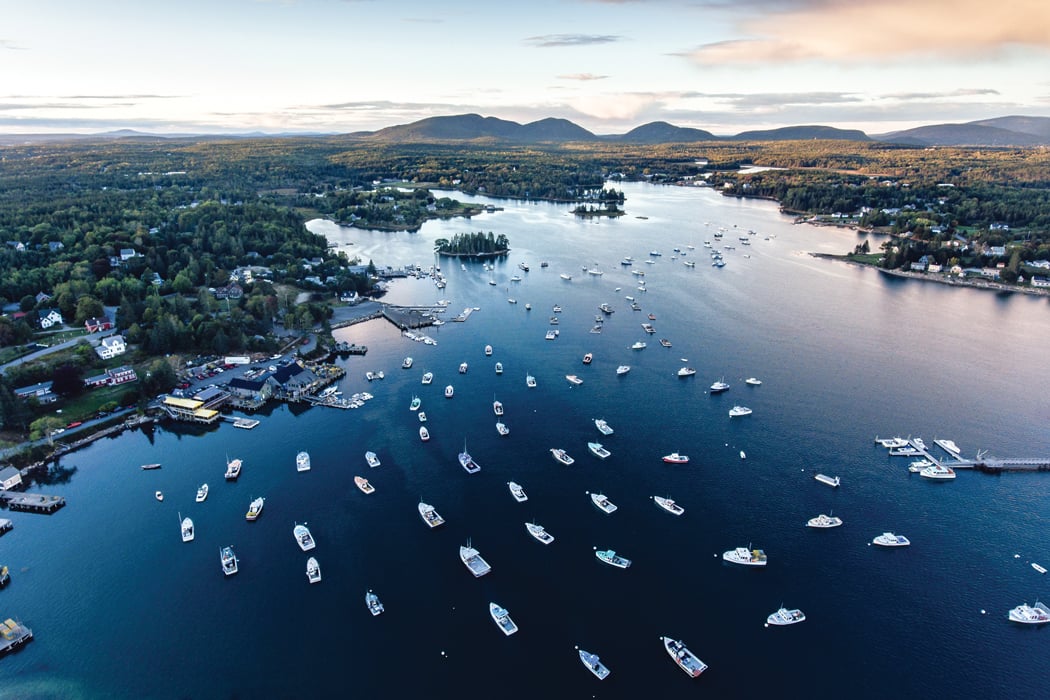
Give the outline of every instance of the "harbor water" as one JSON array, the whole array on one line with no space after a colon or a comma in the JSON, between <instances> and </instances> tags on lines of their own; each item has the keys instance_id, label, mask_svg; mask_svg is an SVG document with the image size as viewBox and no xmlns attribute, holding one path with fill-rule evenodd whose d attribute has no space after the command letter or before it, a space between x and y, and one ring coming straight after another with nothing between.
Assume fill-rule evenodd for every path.
<instances>
[{"instance_id":1,"label":"harbor water","mask_svg":"<svg viewBox=\"0 0 1050 700\"><path fill-rule=\"evenodd\" d=\"M100 441L64 457L35 491L64 497L69 505L52 516L5 512L15 528L0 538L0 564L9 566L13 582L0 593L0 618L17 617L34 630L34 642L0 661L0 697L43 698L419 697L694 697L812 696L1043 698L1048 692L1050 632L1008 622L1008 609L1050 597L1050 581L1029 564L1050 565L1050 473L960 474L950 483L923 479L873 441L877 437L951 438L971 459L979 449L1000 457L1050 456L1050 375L1041 367L1050 339L1048 299L916 282L809 255L847 252L864 239L854 231L795 225L773 203L724 198L708 189L625 185L627 217L580 221L561 205L499 201L500 211L465 220L428 222L418 233L379 233L310 222L349 256L382 265L440 265L448 287L413 278L393 282L384 302L416 306L447 299L446 324L424 330L437 344L413 343L382 318L337 331L337 339L368 346L367 355L343 358L342 396L368 390L375 397L356 410L271 404L253 430L164 424ZM437 259L434 240L478 229L508 236L513 251L488 270L481 261ZM659 637L680 639L710 667L696 680L674 667ZM769 556L763 569L725 563L722 551L751 545ZM459 560L459 547L470 542L490 564L492 572L476 580ZM600 656L612 673L600 682L580 664L575 646ZM782 606L804 610L802 624L767 628L766 617ZM520 630L507 638L489 616L490 601L507 609ZM435 506L447 523L431 531L416 512L420 499ZM218 551L229 544L238 553L240 573L223 577ZM317 543L309 555L299 550L291 530L305 521ZM633 562L623 571L597 561L593 550L614 550ZM872 547L873 537L889 531L909 537L911 547ZM842 517L844 526L824 531L804 527L820 512ZM545 547L526 533L525 522L541 523L556 540ZM420 396L431 439L421 443L412 397ZM671 497L686 510L679 518L656 507L652 496ZM611 516L594 507L587 493L598 491L619 507ZM308 555L317 557L324 580L310 586L305 574ZM482 470L470 476L457 463L464 444ZM237 482L223 481L227 458L245 463ZM179 516L195 521L195 541L180 541ZM509 436L498 435L492 401L501 401ZM373 618L364 602L371 588L387 611ZM243 517L257 495L267 499L257 522ZM603 461L588 453L587 441L600 441L612 454ZM552 459L550 448L564 448L576 461L567 467ZM353 484L354 475L366 476L376 492L365 496ZM521 483L529 500L517 504L506 482ZM297 473L295 456L308 450L313 468ZM712 267L711 251L728 246L724 268ZM841 477L837 489L814 481L817 473ZM672 451L690 456L687 465L661 462ZM616 432L602 437L593 419L605 418ZM723 378L731 389L713 396L707 387ZM752 415L729 418L733 405L749 406ZM369 469L364 452L374 450L383 464ZM193 501L203 482L211 486L206 502ZM450 318L477 307L462 324Z\"/></svg>"}]
</instances>

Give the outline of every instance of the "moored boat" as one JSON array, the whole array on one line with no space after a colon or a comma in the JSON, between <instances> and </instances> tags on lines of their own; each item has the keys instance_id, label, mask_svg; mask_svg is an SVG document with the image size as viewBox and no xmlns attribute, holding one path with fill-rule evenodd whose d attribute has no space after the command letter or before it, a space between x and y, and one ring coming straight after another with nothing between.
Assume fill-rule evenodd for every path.
<instances>
[{"instance_id":1,"label":"moored boat","mask_svg":"<svg viewBox=\"0 0 1050 700\"><path fill-rule=\"evenodd\" d=\"M672 499L658 496L654 496L653 499L656 504L663 509L672 514L678 516L684 513L684 508L678 504Z\"/></svg>"},{"instance_id":2,"label":"moored boat","mask_svg":"<svg viewBox=\"0 0 1050 700\"><path fill-rule=\"evenodd\" d=\"M162 501L164 500L164 496L162 491L158 490L156 491L155 492L155 497L157 501Z\"/></svg>"},{"instance_id":3,"label":"moored boat","mask_svg":"<svg viewBox=\"0 0 1050 700\"><path fill-rule=\"evenodd\" d=\"M523 502L528 500L527 496L523 488L515 482L507 482L507 484L511 494L517 502Z\"/></svg>"},{"instance_id":4,"label":"moored boat","mask_svg":"<svg viewBox=\"0 0 1050 700\"><path fill-rule=\"evenodd\" d=\"M715 382L710 386L709 390L711 394L721 393L728 390L730 387L729 383L724 382L724 377L723 379Z\"/></svg>"},{"instance_id":5,"label":"moored boat","mask_svg":"<svg viewBox=\"0 0 1050 700\"><path fill-rule=\"evenodd\" d=\"M806 620L805 614L800 609L787 609L783 606L767 617L767 624L778 626L792 625Z\"/></svg>"},{"instance_id":6,"label":"moored boat","mask_svg":"<svg viewBox=\"0 0 1050 700\"><path fill-rule=\"evenodd\" d=\"M749 415L753 412L750 408L743 406L736 405L728 411L730 417L740 417Z\"/></svg>"},{"instance_id":7,"label":"moored boat","mask_svg":"<svg viewBox=\"0 0 1050 700\"><path fill-rule=\"evenodd\" d=\"M807 521L807 527L816 528L831 528L841 526L843 521L838 516L830 516L825 514L821 514Z\"/></svg>"},{"instance_id":8,"label":"moored boat","mask_svg":"<svg viewBox=\"0 0 1050 700\"><path fill-rule=\"evenodd\" d=\"M475 577L480 577L490 572L492 567L483 559L478 551L472 547L468 540L468 545L460 547L460 559Z\"/></svg>"},{"instance_id":9,"label":"moored boat","mask_svg":"<svg viewBox=\"0 0 1050 700\"><path fill-rule=\"evenodd\" d=\"M429 441L430 437L429 432L426 427L421 425L419 428L419 434L421 441Z\"/></svg>"},{"instance_id":10,"label":"moored boat","mask_svg":"<svg viewBox=\"0 0 1050 700\"><path fill-rule=\"evenodd\" d=\"M464 447L463 452L459 453L458 458L460 464L467 472L472 474L478 472L481 468L473 459L467 451L466 442L464 442Z\"/></svg>"},{"instance_id":11,"label":"moored boat","mask_svg":"<svg viewBox=\"0 0 1050 700\"><path fill-rule=\"evenodd\" d=\"M502 416L504 413L504 408L502 402L494 399L493 404L493 411L496 416Z\"/></svg>"},{"instance_id":12,"label":"moored boat","mask_svg":"<svg viewBox=\"0 0 1050 700\"><path fill-rule=\"evenodd\" d=\"M525 523L527 532L540 542L546 545L554 541L554 537L547 532L543 527L535 523Z\"/></svg>"},{"instance_id":13,"label":"moored boat","mask_svg":"<svg viewBox=\"0 0 1050 700\"><path fill-rule=\"evenodd\" d=\"M611 514L617 510L617 506L610 501L604 494L596 493L591 493L590 496L594 505L607 514Z\"/></svg>"},{"instance_id":14,"label":"moored boat","mask_svg":"<svg viewBox=\"0 0 1050 700\"><path fill-rule=\"evenodd\" d=\"M579 385L583 383L583 380L575 374L571 374L564 377L573 385Z\"/></svg>"},{"instance_id":15,"label":"moored boat","mask_svg":"<svg viewBox=\"0 0 1050 700\"><path fill-rule=\"evenodd\" d=\"M223 572L225 576L229 576L238 573L239 569L239 565L238 560L231 546L227 546L220 549L220 559Z\"/></svg>"},{"instance_id":16,"label":"moored boat","mask_svg":"<svg viewBox=\"0 0 1050 700\"><path fill-rule=\"evenodd\" d=\"M504 634L508 636L518 631L518 627L511 618L508 611L495 603L491 601L489 605L490 614L494 621Z\"/></svg>"},{"instance_id":17,"label":"moored boat","mask_svg":"<svg viewBox=\"0 0 1050 700\"><path fill-rule=\"evenodd\" d=\"M412 367L413 363L413 358L409 356L406 356L403 361L401 367L404 369L408 369Z\"/></svg>"},{"instance_id":18,"label":"moored boat","mask_svg":"<svg viewBox=\"0 0 1050 700\"><path fill-rule=\"evenodd\" d=\"M508 427L502 422L498 421L496 424L497 431L500 436L504 436L508 435L510 431Z\"/></svg>"},{"instance_id":19,"label":"moored boat","mask_svg":"<svg viewBox=\"0 0 1050 700\"><path fill-rule=\"evenodd\" d=\"M417 417L420 423L425 423L427 420L427 415L424 411L420 411L419 413L418 411Z\"/></svg>"},{"instance_id":20,"label":"moored boat","mask_svg":"<svg viewBox=\"0 0 1050 700\"><path fill-rule=\"evenodd\" d=\"M601 459L605 459L611 455L611 452L600 443L594 442L587 442L588 448L592 454Z\"/></svg>"},{"instance_id":21,"label":"moored boat","mask_svg":"<svg viewBox=\"0 0 1050 700\"><path fill-rule=\"evenodd\" d=\"M956 473L952 468L937 464L922 469L919 473L921 477L937 480L950 480L956 478Z\"/></svg>"},{"instance_id":22,"label":"moored boat","mask_svg":"<svg viewBox=\"0 0 1050 700\"><path fill-rule=\"evenodd\" d=\"M683 464L689 462L689 456L675 452L669 454L662 457L663 462L673 464Z\"/></svg>"},{"instance_id":23,"label":"moored boat","mask_svg":"<svg viewBox=\"0 0 1050 700\"><path fill-rule=\"evenodd\" d=\"M224 477L228 480L235 480L239 477L243 464L241 459L236 458L232 460L227 460L227 467Z\"/></svg>"},{"instance_id":24,"label":"moored boat","mask_svg":"<svg viewBox=\"0 0 1050 700\"><path fill-rule=\"evenodd\" d=\"M745 383L753 386L757 386L762 384L761 380L754 377L750 377L745 379Z\"/></svg>"},{"instance_id":25,"label":"moored boat","mask_svg":"<svg viewBox=\"0 0 1050 700\"><path fill-rule=\"evenodd\" d=\"M385 611L385 609L378 597L372 590L368 590L365 597L366 605L372 616L377 616Z\"/></svg>"},{"instance_id":26,"label":"moored boat","mask_svg":"<svg viewBox=\"0 0 1050 700\"><path fill-rule=\"evenodd\" d=\"M631 565L631 560L619 555L613 550L598 550L594 547L596 558L605 563L617 568L626 569Z\"/></svg>"},{"instance_id":27,"label":"moored boat","mask_svg":"<svg viewBox=\"0 0 1050 700\"><path fill-rule=\"evenodd\" d=\"M427 371L422 375L421 382L424 385L428 385L432 383L433 379L433 372Z\"/></svg>"},{"instance_id":28,"label":"moored boat","mask_svg":"<svg viewBox=\"0 0 1050 700\"><path fill-rule=\"evenodd\" d=\"M583 364L590 364L593 360L593 355L590 351L584 355L582 360Z\"/></svg>"},{"instance_id":29,"label":"moored boat","mask_svg":"<svg viewBox=\"0 0 1050 700\"><path fill-rule=\"evenodd\" d=\"M532 374L527 374L526 379L526 386L529 388L534 388L538 385L536 379Z\"/></svg>"},{"instance_id":30,"label":"moored boat","mask_svg":"<svg viewBox=\"0 0 1050 700\"><path fill-rule=\"evenodd\" d=\"M189 542L193 540L195 535L193 522L191 518L186 517L181 519L180 525L181 537L183 542Z\"/></svg>"},{"instance_id":31,"label":"moored boat","mask_svg":"<svg viewBox=\"0 0 1050 700\"><path fill-rule=\"evenodd\" d=\"M310 531L306 526L306 524L300 524L296 523L293 529L293 534L302 551L308 551L314 549L316 543L315 542Z\"/></svg>"},{"instance_id":32,"label":"moored boat","mask_svg":"<svg viewBox=\"0 0 1050 700\"><path fill-rule=\"evenodd\" d=\"M452 385L447 385L444 391L445 398L452 398L454 394L454 389Z\"/></svg>"},{"instance_id":33,"label":"moored boat","mask_svg":"<svg viewBox=\"0 0 1050 700\"><path fill-rule=\"evenodd\" d=\"M307 451L300 451L296 457L296 465L297 471L302 472L307 471L311 469L311 458Z\"/></svg>"},{"instance_id":34,"label":"moored boat","mask_svg":"<svg viewBox=\"0 0 1050 700\"><path fill-rule=\"evenodd\" d=\"M681 367L677 372L677 377L687 377L692 376L696 374L696 369L691 367Z\"/></svg>"},{"instance_id":35,"label":"moored boat","mask_svg":"<svg viewBox=\"0 0 1050 700\"><path fill-rule=\"evenodd\" d=\"M246 520L250 521L254 521L258 518L262 511L264 506L265 500L263 497L257 497L250 502L249 508L246 514Z\"/></svg>"},{"instance_id":36,"label":"moored boat","mask_svg":"<svg viewBox=\"0 0 1050 700\"><path fill-rule=\"evenodd\" d=\"M566 452L564 449L556 448L551 448L550 451L555 460L564 465L569 466L573 464L575 460L570 456Z\"/></svg>"},{"instance_id":37,"label":"moored boat","mask_svg":"<svg viewBox=\"0 0 1050 700\"><path fill-rule=\"evenodd\" d=\"M620 376L627 374L631 368L629 365L621 365L617 367L616 372L617 375Z\"/></svg>"},{"instance_id":38,"label":"moored boat","mask_svg":"<svg viewBox=\"0 0 1050 700\"><path fill-rule=\"evenodd\" d=\"M667 652L679 667L685 672L692 677L697 677L709 667L687 648L682 641L674 640L668 637L660 637Z\"/></svg>"},{"instance_id":39,"label":"moored boat","mask_svg":"<svg viewBox=\"0 0 1050 700\"><path fill-rule=\"evenodd\" d=\"M738 564L750 566L765 566L767 562L767 556L762 549L751 549L749 544L749 547L738 547L723 553L723 559L728 562Z\"/></svg>"},{"instance_id":40,"label":"moored boat","mask_svg":"<svg viewBox=\"0 0 1050 700\"><path fill-rule=\"evenodd\" d=\"M374 468L379 467L381 463L378 457L375 452L371 451L366 451L365 456L366 462L370 468Z\"/></svg>"},{"instance_id":41,"label":"moored boat","mask_svg":"<svg viewBox=\"0 0 1050 700\"><path fill-rule=\"evenodd\" d=\"M612 427L603 419L594 419L595 427L604 435L611 435L614 431Z\"/></svg>"},{"instance_id":42,"label":"moored boat","mask_svg":"<svg viewBox=\"0 0 1050 700\"><path fill-rule=\"evenodd\" d=\"M371 485L369 481L365 478L360 476L355 476L354 481L356 485L362 492L366 494L370 494L375 491L375 487Z\"/></svg>"},{"instance_id":43,"label":"moored boat","mask_svg":"<svg viewBox=\"0 0 1050 700\"><path fill-rule=\"evenodd\" d=\"M886 547L897 547L910 545L910 541L907 537L896 535L891 532L885 532L873 539L873 544Z\"/></svg>"},{"instance_id":44,"label":"moored boat","mask_svg":"<svg viewBox=\"0 0 1050 700\"><path fill-rule=\"evenodd\" d=\"M1010 610L1008 614L1008 619L1012 621L1024 624L1044 624L1050 621L1050 608L1040 602L1036 602L1034 605L1030 606L1025 603Z\"/></svg>"},{"instance_id":45,"label":"moored boat","mask_svg":"<svg viewBox=\"0 0 1050 700\"><path fill-rule=\"evenodd\" d=\"M498 361L495 364L494 368L495 372L497 375L501 375L503 372L503 366L502 362Z\"/></svg>"},{"instance_id":46,"label":"moored boat","mask_svg":"<svg viewBox=\"0 0 1050 700\"><path fill-rule=\"evenodd\" d=\"M150 463L148 464L144 464L139 467L143 470L153 470L162 468L160 463Z\"/></svg>"},{"instance_id":47,"label":"moored boat","mask_svg":"<svg viewBox=\"0 0 1050 700\"><path fill-rule=\"evenodd\" d=\"M200 503L205 501L207 497L209 492L209 488L207 483L203 483L197 490L195 500L195 502Z\"/></svg>"},{"instance_id":48,"label":"moored boat","mask_svg":"<svg viewBox=\"0 0 1050 700\"><path fill-rule=\"evenodd\" d=\"M484 348L484 352L485 356L491 356L493 353L493 348L492 346L487 344Z\"/></svg>"},{"instance_id":49,"label":"moored boat","mask_svg":"<svg viewBox=\"0 0 1050 700\"><path fill-rule=\"evenodd\" d=\"M1033 569L1042 574L1047 573L1047 569L1039 564L1032 561L1031 565Z\"/></svg>"},{"instance_id":50,"label":"moored boat","mask_svg":"<svg viewBox=\"0 0 1050 700\"><path fill-rule=\"evenodd\" d=\"M577 647L580 660L583 665L594 675L601 680L605 678L609 675L610 671L600 660L598 656Z\"/></svg>"},{"instance_id":51,"label":"moored boat","mask_svg":"<svg viewBox=\"0 0 1050 700\"><path fill-rule=\"evenodd\" d=\"M322 579L321 572L318 561L312 556L307 559L306 573L309 583L313 584L321 581Z\"/></svg>"},{"instance_id":52,"label":"moored boat","mask_svg":"<svg viewBox=\"0 0 1050 700\"><path fill-rule=\"evenodd\" d=\"M672 347L672 343L668 339L664 338L660 338L659 342L662 347L668 348Z\"/></svg>"},{"instance_id":53,"label":"moored boat","mask_svg":"<svg viewBox=\"0 0 1050 700\"><path fill-rule=\"evenodd\" d=\"M820 473L818 473L814 478L818 481L827 485L834 487L838 487L840 484L840 478L837 476L833 477Z\"/></svg>"},{"instance_id":54,"label":"moored boat","mask_svg":"<svg viewBox=\"0 0 1050 700\"><path fill-rule=\"evenodd\" d=\"M421 406L421 399L417 396L413 396L413 397L410 403L410 411L418 411Z\"/></svg>"},{"instance_id":55,"label":"moored boat","mask_svg":"<svg viewBox=\"0 0 1050 700\"><path fill-rule=\"evenodd\" d=\"M631 345L629 349L636 350L646 349L646 343L642 341L637 341Z\"/></svg>"},{"instance_id":56,"label":"moored boat","mask_svg":"<svg viewBox=\"0 0 1050 700\"><path fill-rule=\"evenodd\" d=\"M420 501L418 508L419 513L424 522L431 528L434 528L444 524L445 520L436 510L432 505Z\"/></svg>"}]
</instances>

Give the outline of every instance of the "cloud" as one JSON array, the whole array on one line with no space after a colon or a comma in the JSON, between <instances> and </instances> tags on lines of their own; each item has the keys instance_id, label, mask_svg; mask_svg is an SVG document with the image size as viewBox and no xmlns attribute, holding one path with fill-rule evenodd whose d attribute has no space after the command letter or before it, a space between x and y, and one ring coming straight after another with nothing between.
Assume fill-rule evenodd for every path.
<instances>
[{"instance_id":1,"label":"cloud","mask_svg":"<svg viewBox=\"0 0 1050 700\"><path fill-rule=\"evenodd\" d=\"M558 34L551 34L528 37L523 42L541 48L558 47L581 46L610 43L620 41L622 37L615 35Z\"/></svg>"},{"instance_id":2,"label":"cloud","mask_svg":"<svg viewBox=\"0 0 1050 700\"><path fill-rule=\"evenodd\" d=\"M575 74L565 74L557 76L558 79L564 80L587 81L591 81L602 80L610 77L606 75L597 75L589 73L577 73Z\"/></svg>"},{"instance_id":3,"label":"cloud","mask_svg":"<svg viewBox=\"0 0 1050 700\"><path fill-rule=\"evenodd\" d=\"M984 0L798 0L785 7L770 2L763 13L756 13L736 23L741 38L701 45L688 55L700 65L753 64L823 60L851 63L874 60L895 61L930 55L959 59L994 56L1016 46L1050 51L1050 4L1042 0L1009 0L995 4ZM763 1L751 5L766 5Z\"/></svg>"},{"instance_id":4,"label":"cloud","mask_svg":"<svg viewBox=\"0 0 1050 700\"><path fill-rule=\"evenodd\" d=\"M13 41L5 39L0 39L0 49L13 50L25 50L24 48Z\"/></svg>"},{"instance_id":5,"label":"cloud","mask_svg":"<svg viewBox=\"0 0 1050 700\"><path fill-rule=\"evenodd\" d=\"M1000 91L989 88L975 88L971 89L958 89L950 91L940 92L922 92L900 93L891 93L879 96L882 98L906 101L915 100L923 100L962 97L980 96L989 95L1001 95Z\"/></svg>"}]
</instances>

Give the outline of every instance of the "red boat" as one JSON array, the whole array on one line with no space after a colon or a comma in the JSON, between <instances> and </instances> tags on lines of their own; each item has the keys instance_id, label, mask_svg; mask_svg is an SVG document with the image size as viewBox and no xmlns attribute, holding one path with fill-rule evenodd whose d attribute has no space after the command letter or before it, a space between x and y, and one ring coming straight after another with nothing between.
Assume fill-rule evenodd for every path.
<instances>
[{"instance_id":1,"label":"red boat","mask_svg":"<svg viewBox=\"0 0 1050 700\"><path fill-rule=\"evenodd\" d=\"M667 463L678 464L683 464L689 462L689 458L687 455L683 455L676 452L663 456L662 460Z\"/></svg>"}]
</instances>

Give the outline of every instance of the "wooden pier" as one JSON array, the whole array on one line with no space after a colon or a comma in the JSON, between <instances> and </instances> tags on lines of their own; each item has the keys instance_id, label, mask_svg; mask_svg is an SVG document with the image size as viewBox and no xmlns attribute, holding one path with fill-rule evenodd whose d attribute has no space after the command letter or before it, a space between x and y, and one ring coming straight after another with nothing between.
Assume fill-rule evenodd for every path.
<instances>
[{"instance_id":1,"label":"wooden pier","mask_svg":"<svg viewBox=\"0 0 1050 700\"><path fill-rule=\"evenodd\" d=\"M903 456L927 460L934 465L954 469L970 469L992 474L999 474L1005 472L1029 472L1050 471L1050 457L1018 458L999 458L986 456L985 452L979 452L973 461L962 457L939 443L948 441L934 441L950 456L946 458L939 458L933 455L923 441L909 438L906 447L896 447L889 450L890 456Z\"/></svg>"},{"instance_id":2,"label":"wooden pier","mask_svg":"<svg viewBox=\"0 0 1050 700\"><path fill-rule=\"evenodd\" d=\"M40 494L23 494L5 490L0 492L0 498L6 501L8 510L35 513L50 514L65 506L66 502L63 497Z\"/></svg>"}]
</instances>

